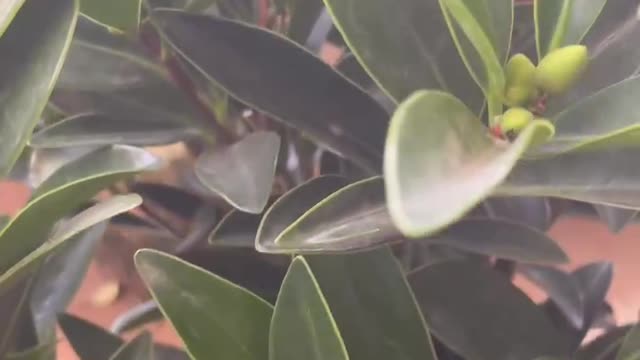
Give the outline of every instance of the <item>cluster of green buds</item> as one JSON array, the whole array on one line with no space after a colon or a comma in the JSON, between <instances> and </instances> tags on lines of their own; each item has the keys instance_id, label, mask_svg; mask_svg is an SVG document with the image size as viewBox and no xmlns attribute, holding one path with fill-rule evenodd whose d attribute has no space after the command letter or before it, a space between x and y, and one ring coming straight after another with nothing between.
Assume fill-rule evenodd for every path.
<instances>
[{"instance_id":1,"label":"cluster of green buds","mask_svg":"<svg viewBox=\"0 0 640 360\"><path fill-rule=\"evenodd\" d=\"M542 118L544 110L544 104L549 96L559 95L567 91L576 82L587 67L588 59L588 52L586 47L581 45L571 45L551 51L535 66L525 54L517 54L510 58L505 69L506 85L503 97L503 102L509 109L496 119L492 132L502 138L506 134L516 134L527 126L534 119L546 120Z\"/></svg>"}]
</instances>

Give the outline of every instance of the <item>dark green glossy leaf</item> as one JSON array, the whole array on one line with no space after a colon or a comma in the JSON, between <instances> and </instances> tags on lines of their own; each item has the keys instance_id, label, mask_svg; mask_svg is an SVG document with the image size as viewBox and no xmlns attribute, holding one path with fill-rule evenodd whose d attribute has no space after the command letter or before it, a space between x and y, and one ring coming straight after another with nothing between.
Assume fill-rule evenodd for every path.
<instances>
[{"instance_id":1,"label":"dark green glossy leaf","mask_svg":"<svg viewBox=\"0 0 640 360\"><path fill-rule=\"evenodd\" d=\"M309 37L316 22L324 7L322 0L285 0L288 14L290 18L290 21L287 34L292 40L300 44L304 45Z\"/></svg>"},{"instance_id":2,"label":"dark green glossy leaf","mask_svg":"<svg viewBox=\"0 0 640 360\"><path fill-rule=\"evenodd\" d=\"M0 231L9 223L10 219L10 217L8 216L0 216Z\"/></svg>"},{"instance_id":3,"label":"dark green glossy leaf","mask_svg":"<svg viewBox=\"0 0 640 360\"><path fill-rule=\"evenodd\" d=\"M505 181L495 191L495 195L506 196L548 196L609 205L633 209L640 209L640 168L633 165L640 154L638 150L629 148L579 152L570 152L553 157L533 160L521 161L511 172Z\"/></svg>"},{"instance_id":4,"label":"dark green glossy leaf","mask_svg":"<svg viewBox=\"0 0 640 360\"><path fill-rule=\"evenodd\" d=\"M141 4L142 0L112 0L108 1L98 0L80 0L80 11L84 14L94 19L99 22L115 29L122 31L136 31L140 22L141 12Z\"/></svg>"},{"instance_id":5,"label":"dark green glossy leaf","mask_svg":"<svg viewBox=\"0 0 640 360\"><path fill-rule=\"evenodd\" d=\"M505 78L503 68L503 64L509 51L512 30L513 14L513 0L439 0L448 25L460 53L469 71L486 95L491 109L491 101L496 101L496 105L501 106L501 95L505 85Z\"/></svg>"},{"instance_id":6,"label":"dark green glossy leaf","mask_svg":"<svg viewBox=\"0 0 640 360\"><path fill-rule=\"evenodd\" d=\"M476 111L480 110L483 100L480 91L466 70L450 34L437 0L418 1L413 0L325 0L337 26L351 49L363 65L377 82L395 101L400 102L417 90L426 89L439 89L450 92L461 99Z\"/></svg>"},{"instance_id":7,"label":"dark green glossy leaf","mask_svg":"<svg viewBox=\"0 0 640 360\"><path fill-rule=\"evenodd\" d=\"M532 265L518 266L519 272L532 282L544 290L555 305L559 308L570 323L577 329L583 328L584 322L584 312L582 296L579 286L571 275L555 268Z\"/></svg>"},{"instance_id":8,"label":"dark green glossy leaf","mask_svg":"<svg viewBox=\"0 0 640 360\"><path fill-rule=\"evenodd\" d=\"M372 99L356 86L318 59L299 46L273 33L232 21L166 10L153 12L153 20L171 47L210 79L223 88L232 96L304 132L337 153L353 160L362 166L373 171L379 171L385 135L388 123L386 112ZM246 74L259 74L259 80L252 76Z\"/></svg>"},{"instance_id":9,"label":"dark green glossy leaf","mask_svg":"<svg viewBox=\"0 0 640 360\"><path fill-rule=\"evenodd\" d=\"M0 275L0 292L5 291L17 282L23 279L37 267L45 261L49 255L54 254L62 248L66 242L83 231L113 216L130 210L140 205L142 199L137 195L123 195L114 197L87 209L75 216L55 230L45 243L32 251Z\"/></svg>"},{"instance_id":10,"label":"dark green glossy leaf","mask_svg":"<svg viewBox=\"0 0 640 360\"><path fill-rule=\"evenodd\" d=\"M197 129L210 130L210 126L204 122L203 116L193 105L191 101L185 94L169 81L167 71L142 51L143 47L121 34L115 34L106 27L80 15L67 60L64 65L53 96L53 102L68 114L97 113L109 118L109 126L128 124L132 128L182 129L185 133L190 133Z\"/></svg>"},{"instance_id":11,"label":"dark green glossy leaf","mask_svg":"<svg viewBox=\"0 0 640 360\"><path fill-rule=\"evenodd\" d=\"M573 276L577 283L583 300L584 312L584 323L582 336L586 335L586 333L590 328L595 320L605 300L608 291L610 287L613 276L613 267L611 263L605 262L599 262L586 265L574 271ZM580 337L579 341L583 340Z\"/></svg>"},{"instance_id":12,"label":"dark green glossy leaf","mask_svg":"<svg viewBox=\"0 0 640 360\"><path fill-rule=\"evenodd\" d=\"M477 218L479 219L466 219L455 223L425 242L429 243L440 244L457 248L467 251L525 263L561 264L569 261L568 257L555 241L539 231L523 225L501 220Z\"/></svg>"},{"instance_id":13,"label":"dark green glossy leaf","mask_svg":"<svg viewBox=\"0 0 640 360\"><path fill-rule=\"evenodd\" d=\"M193 358L204 359L210 358L213 350L218 357L233 359L264 359L268 349L268 341L269 323L273 312L271 305L248 291L233 284L224 279L172 256L151 250L141 250L135 256L136 266L166 318L170 321L183 341L189 353Z\"/></svg>"},{"instance_id":14,"label":"dark green glossy leaf","mask_svg":"<svg viewBox=\"0 0 640 360\"><path fill-rule=\"evenodd\" d=\"M425 360L436 359L426 325L400 267L389 248L385 248L348 255L310 256L306 259L324 295L349 352L349 358L353 360Z\"/></svg>"},{"instance_id":15,"label":"dark green glossy leaf","mask_svg":"<svg viewBox=\"0 0 640 360\"><path fill-rule=\"evenodd\" d=\"M50 360L55 359L56 349L56 343L44 343L37 346L27 350L15 353L11 353L6 356L5 360Z\"/></svg>"},{"instance_id":16,"label":"dark green glossy leaf","mask_svg":"<svg viewBox=\"0 0 640 360\"><path fill-rule=\"evenodd\" d=\"M501 219L523 224L545 232L551 227L555 219L549 199L541 197L503 197L495 197L487 199L483 204L483 207L491 218Z\"/></svg>"},{"instance_id":17,"label":"dark green glossy leaf","mask_svg":"<svg viewBox=\"0 0 640 360\"><path fill-rule=\"evenodd\" d=\"M281 249L282 244L277 243L281 234L292 224L318 203L331 194L348 184L348 180L342 177L333 175L325 175L313 179L291 190L274 202L274 204L268 209L260 222L259 228L255 240L255 246L259 251L268 252L287 252L289 249Z\"/></svg>"},{"instance_id":18,"label":"dark green glossy leaf","mask_svg":"<svg viewBox=\"0 0 640 360\"><path fill-rule=\"evenodd\" d=\"M151 333L144 331L129 342L123 345L111 356L109 360L153 360L153 346Z\"/></svg>"},{"instance_id":19,"label":"dark green glossy leaf","mask_svg":"<svg viewBox=\"0 0 640 360\"><path fill-rule=\"evenodd\" d=\"M117 181L130 177L139 172L151 169L156 163L156 159L149 153L141 149L121 146L99 149L63 166L35 190L30 201L22 211L16 215L0 234L0 271L5 271L40 246L43 242L54 223L107 186Z\"/></svg>"},{"instance_id":20,"label":"dark green glossy leaf","mask_svg":"<svg viewBox=\"0 0 640 360\"><path fill-rule=\"evenodd\" d=\"M256 235L262 216L260 215L245 213L238 210L234 209L223 217L209 235L209 243L215 246L240 247L246 247L250 248L254 247Z\"/></svg>"},{"instance_id":21,"label":"dark green glossy leaf","mask_svg":"<svg viewBox=\"0 0 640 360\"><path fill-rule=\"evenodd\" d=\"M285 278L276 303L269 334L269 360L297 360L301 359L320 360L330 359L335 360L348 360L349 357L340 333L319 285L307 263L303 258L297 257L293 261Z\"/></svg>"},{"instance_id":22,"label":"dark green glossy leaf","mask_svg":"<svg viewBox=\"0 0 640 360\"><path fill-rule=\"evenodd\" d=\"M63 166L88 154L97 150L97 147L74 147L72 148L46 149L32 149L29 159L28 170L28 175L25 182L29 185L32 191L37 188L57 170Z\"/></svg>"},{"instance_id":23,"label":"dark green glossy leaf","mask_svg":"<svg viewBox=\"0 0 640 360\"><path fill-rule=\"evenodd\" d=\"M624 339L616 356L616 360L637 360L640 356L640 327L637 323L627 334Z\"/></svg>"},{"instance_id":24,"label":"dark green glossy leaf","mask_svg":"<svg viewBox=\"0 0 640 360\"><path fill-rule=\"evenodd\" d=\"M78 5L76 0L62 0L58 1L28 1L22 6L9 27L0 39L0 53L4 54L0 61L0 106L3 110L0 116L0 177L6 176L20 155L46 104L63 63L70 44L77 16ZM3 4L2 12L6 17L5 21L9 20L19 6L14 0ZM6 26L4 22L0 26Z\"/></svg>"},{"instance_id":25,"label":"dark green glossy leaf","mask_svg":"<svg viewBox=\"0 0 640 360\"><path fill-rule=\"evenodd\" d=\"M537 50L540 58L542 58L549 52L563 46L576 44L580 43L600 14L607 0L534 0L534 8L536 23L536 28Z\"/></svg>"},{"instance_id":26,"label":"dark green glossy leaf","mask_svg":"<svg viewBox=\"0 0 640 360\"><path fill-rule=\"evenodd\" d=\"M141 304L134 306L116 318L111 326L111 331L117 334L121 334L128 331L145 325L149 323L161 320L163 316L157 304L154 300L150 300Z\"/></svg>"},{"instance_id":27,"label":"dark green glossy leaf","mask_svg":"<svg viewBox=\"0 0 640 360\"><path fill-rule=\"evenodd\" d=\"M80 359L105 360L109 360L111 355L115 353L124 343L119 337L105 330L94 324L69 314L60 314L58 317L59 324L66 338Z\"/></svg>"},{"instance_id":28,"label":"dark green glossy leaf","mask_svg":"<svg viewBox=\"0 0 640 360\"><path fill-rule=\"evenodd\" d=\"M507 176L523 153L533 144L545 141L554 132L543 123L535 121L526 128L513 143L499 141L489 136L485 127L465 105L451 95L435 91L421 91L414 94L397 109L393 117L387 138L384 168L386 194L390 213L397 227L408 237L421 237L433 233L456 221L488 196Z\"/></svg>"},{"instance_id":29,"label":"dark green glossy leaf","mask_svg":"<svg viewBox=\"0 0 640 360\"><path fill-rule=\"evenodd\" d=\"M548 111L548 116L558 113L576 102L605 88L637 75L637 70L640 59L640 47L635 46L640 35L640 20L637 16L638 4L636 0L614 0L607 1L600 15L583 41L590 53L590 61L585 72L581 76L577 83L565 94L551 98L547 105ZM590 6L582 6L577 12L592 11ZM583 0L579 3L590 2L589 0ZM602 2L598 0L594 3Z\"/></svg>"},{"instance_id":30,"label":"dark green glossy leaf","mask_svg":"<svg viewBox=\"0 0 640 360\"><path fill-rule=\"evenodd\" d=\"M142 146L164 145L177 142L198 135L197 130L173 123L149 122L143 119L133 122L127 119L117 118L110 118L101 114L93 114L89 113L69 117L40 130L31 137L29 145L36 148L54 148L78 146L96 146L116 144L124 144Z\"/></svg>"},{"instance_id":31,"label":"dark green glossy leaf","mask_svg":"<svg viewBox=\"0 0 640 360\"><path fill-rule=\"evenodd\" d=\"M617 233L624 229L629 224L634 221L638 212L637 210L632 210L596 204L594 207L599 216L608 226L610 231L614 233Z\"/></svg>"},{"instance_id":32,"label":"dark green glossy leaf","mask_svg":"<svg viewBox=\"0 0 640 360\"><path fill-rule=\"evenodd\" d=\"M286 227L274 240L275 246L268 251L302 253L337 252L352 250L359 250L380 245L387 242L400 239L400 235L391 222L384 199L384 186L382 178L375 177L351 184L336 191L323 199Z\"/></svg>"},{"instance_id":33,"label":"dark green glossy leaf","mask_svg":"<svg viewBox=\"0 0 640 360\"><path fill-rule=\"evenodd\" d=\"M468 359L488 360L503 359L529 359L544 355L566 355L568 349L563 338L549 321L541 310L503 275L483 264L453 261L435 264L414 272L409 277L410 282L428 324L434 335L457 353Z\"/></svg>"},{"instance_id":34,"label":"dark green glossy leaf","mask_svg":"<svg viewBox=\"0 0 640 360\"><path fill-rule=\"evenodd\" d=\"M49 257L38 273L31 291L30 302L34 324L40 341L52 341L55 337L56 315L64 311L80 286L88 269L89 265L107 227L107 223L103 222L82 233L77 235L62 246L58 253Z\"/></svg>"},{"instance_id":35,"label":"dark green glossy leaf","mask_svg":"<svg viewBox=\"0 0 640 360\"><path fill-rule=\"evenodd\" d=\"M245 212L257 214L262 212L268 201L273 185L275 170L280 149L280 138L275 132L253 132L238 142L224 149L216 148L200 156L195 166L196 175L207 188L219 195L236 208Z\"/></svg>"},{"instance_id":36,"label":"dark green glossy leaf","mask_svg":"<svg viewBox=\"0 0 640 360\"><path fill-rule=\"evenodd\" d=\"M604 89L573 104L553 117L556 129L556 134L550 142L539 148L541 154L555 154L570 151L597 149L617 147L632 147L640 144L640 130L638 114L640 106L634 95L640 88L640 77L632 77Z\"/></svg>"}]
</instances>

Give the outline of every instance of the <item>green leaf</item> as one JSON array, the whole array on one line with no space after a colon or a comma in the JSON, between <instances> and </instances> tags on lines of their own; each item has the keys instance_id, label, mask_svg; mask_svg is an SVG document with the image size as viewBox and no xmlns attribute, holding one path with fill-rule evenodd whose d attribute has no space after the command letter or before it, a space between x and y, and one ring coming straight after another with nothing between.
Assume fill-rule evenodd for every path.
<instances>
[{"instance_id":1,"label":"green leaf","mask_svg":"<svg viewBox=\"0 0 640 360\"><path fill-rule=\"evenodd\" d=\"M158 321L164 319L163 315L157 304L154 300L150 300L143 303L133 306L124 313L118 316L113 322L111 326L111 333L120 334L132 330L145 325L149 323Z\"/></svg>"},{"instance_id":2,"label":"green leaf","mask_svg":"<svg viewBox=\"0 0 640 360\"><path fill-rule=\"evenodd\" d=\"M348 180L340 176L330 175L325 175L310 180L291 190L274 202L274 204L267 210L260 223L255 239L255 246L257 250L264 252L287 252L287 249L280 250L281 244L276 243L279 236L293 223L315 205L334 192L348 184Z\"/></svg>"},{"instance_id":3,"label":"green leaf","mask_svg":"<svg viewBox=\"0 0 640 360\"><path fill-rule=\"evenodd\" d=\"M397 102L402 101L415 91L423 89L439 89L453 93L475 111L479 111L484 100L477 86L467 72L449 32L437 0L324 0L337 26L353 53L385 92Z\"/></svg>"},{"instance_id":4,"label":"green leaf","mask_svg":"<svg viewBox=\"0 0 640 360\"><path fill-rule=\"evenodd\" d=\"M307 262L302 257L297 257L293 261L285 278L276 303L269 334L269 360L297 360L301 359L320 360L349 360L346 348L326 300Z\"/></svg>"},{"instance_id":5,"label":"green leaf","mask_svg":"<svg viewBox=\"0 0 640 360\"><path fill-rule=\"evenodd\" d=\"M596 318L604 302L612 281L613 275L613 267L611 263L607 262L598 262L585 265L575 270L572 275L577 282L583 300L584 310L584 324L582 336L586 335L587 332ZM581 337L576 345L583 341Z\"/></svg>"},{"instance_id":6,"label":"green leaf","mask_svg":"<svg viewBox=\"0 0 640 360\"><path fill-rule=\"evenodd\" d=\"M426 243L441 244L467 251L525 263L558 264L567 263L569 260L567 256L554 240L548 237L544 233L524 225L496 219L465 219L450 226L434 237L425 240Z\"/></svg>"},{"instance_id":7,"label":"green leaf","mask_svg":"<svg viewBox=\"0 0 640 360\"><path fill-rule=\"evenodd\" d=\"M545 196L562 198L634 209L640 209L640 168L633 166L640 153L637 149L628 148L597 151L571 152L548 158L522 161L513 169L505 181L495 191L495 195L506 196Z\"/></svg>"},{"instance_id":8,"label":"green leaf","mask_svg":"<svg viewBox=\"0 0 640 360\"><path fill-rule=\"evenodd\" d=\"M446 20L457 47L469 71L478 84L484 91L489 101L496 99L501 102L502 93L505 85L503 66L509 51L513 21L513 1L509 0L439 0Z\"/></svg>"},{"instance_id":9,"label":"green leaf","mask_svg":"<svg viewBox=\"0 0 640 360\"><path fill-rule=\"evenodd\" d=\"M56 349L56 343L43 343L32 348L21 352L7 354L5 360L48 360L55 359Z\"/></svg>"},{"instance_id":10,"label":"green leaf","mask_svg":"<svg viewBox=\"0 0 640 360\"><path fill-rule=\"evenodd\" d=\"M141 11L141 4L142 0L112 0L108 1L98 0L80 0L80 11L86 15L105 25L121 31L136 31L140 23Z\"/></svg>"},{"instance_id":11,"label":"green leaf","mask_svg":"<svg viewBox=\"0 0 640 360\"><path fill-rule=\"evenodd\" d=\"M544 355L567 355L567 347L562 335L558 333L546 316L527 296L510 283L509 279L484 264L452 261L440 263L423 268L410 274L409 279L419 304L433 334L458 354L469 359L529 359Z\"/></svg>"},{"instance_id":12,"label":"green leaf","mask_svg":"<svg viewBox=\"0 0 640 360\"><path fill-rule=\"evenodd\" d=\"M124 343L119 337L101 328L95 324L86 321L69 314L60 314L58 317L59 324L66 338L80 359L105 360L109 360L111 355L115 353Z\"/></svg>"},{"instance_id":13,"label":"green leaf","mask_svg":"<svg viewBox=\"0 0 640 360\"><path fill-rule=\"evenodd\" d=\"M524 224L540 231L547 232L555 220L555 215L552 210L549 198L537 197L493 197L484 201L482 205L484 209L491 218L507 220L512 222Z\"/></svg>"},{"instance_id":14,"label":"green leaf","mask_svg":"<svg viewBox=\"0 0 640 360\"><path fill-rule=\"evenodd\" d=\"M388 121L386 112L370 97L355 85L303 48L274 33L232 21L168 10L158 10L153 13L152 18L162 35L172 48L212 81L226 90L231 96L296 128L335 152L353 160L362 167L373 172L379 171ZM248 73L259 74L259 81L253 76L247 77Z\"/></svg>"},{"instance_id":15,"label":"green leaf","mask_svg":"<svg viewBox=\"0 0 640 360\"><path fill-rule=\"evenodd\" d=\"M374 247L393 240L398 240L401 236L391 222L384 200L384 188L382 180L379 176L357 182L344 187L332 193L312 207L281 231L274 241L274 245L266 250L270 252L282 252L305 253L339 252ZM258 239L263 241L259 234ZM292 196L291 201L296 198Z\"/></svg>"},{"instance_id":16,"label":"green leaf","mask_svg":"<svg viewBox=\"0 0 640 360\"><path fill-rule=\"evenodd\" d=\"M528 279L546 292L550 299L562 312L570 323L577 329L583 328L584 323L584 311L581 290L573 276L560 270L550 267L546 267L534 265L518 266L518 271Z\"/></svg>"},{"instance_id":17,"label":"green leaf","mask_svg":"<svg viewBox=\"0 0 640 360\"><path fill-rule=\"evenodd\" d=\"M534 14L536 26L536 35L537 49L540 59L551 51L561 47L580 43L600 14L608 0L534 0Z\"/></svg>"},{"instance_id":18,"label":"green leaf","mask_svg":"<svg viewBox=\"0 0 640 360\"><path fill-rule=\"evenodd\" d=\"M141 146L149 146L170 144L199 135L196 130L179 124L150 121L143 119L133 122L128 119L118 118L110 118L104 115L88 113L76 115L67 118L41 129L32 136L29 142L30 146L36 148L55 148L81 146L101 146L115 144L125 144Z\"/></svg>"},{"instance_id":19,"label":"green leaf","mask_svg":"<svg viewBox=\"0 0 640 360\"><path fill-rule=\"evenodd\" d=\"M65 165L59 169L34 192L30 201L22 211L16 215L0 234L0 272L4 272L41 245L54 223L107 186L117 181L130 177L139 172L151 169L156 164L156 160L152 155L141 149L119 146L105 148L95 151Z\"/></svg>"},{"instance_id":20,"label":"green leaf","mask_svg":"<svg viewBox=\"0 0 640 360\"><path fill-rule=\"evenodd\" d=\"M0 37L2 36L8 27L11 23L18 12L23 5L26 0L9 0L4 3L3 7L0 11Z\"/></svg>"},{"instance_id":21,"label":"green leaf","mask_svg":"<svg viewBox=\"0 0 640 360\"><path fill-rule=\"evenodd\" d=\"M55 254L50 256L36 275L35 281L31 290L30 303L35 328L40 342L53 341L55 337L56 316L67 308L83 280L96 249L102 239L107 227L107 221L94 226L65 243Z\"/></svg>"},{"instance_id":22,"label":"green leaf","mask_svg":"<svg viewBox=\"0 0 640 360\"><path fill-rule=\"evenodd\" d=\"M603 205L595 204L594 207L599 216L608 226L610 231L614 233L618 233L635 220L638 211L621 208L614 207Z\"/></svg>"},{"instance_id":23,"label":"green leaf","mask_svg":"<svg viewBox=\"0 0 640 360\"><path fill-rule=\"evenodd\" d=\"M427 327L400 267L389 248L385 247L377 250L347 255L322 255L305 257L324 295L349 352L351 360L431 360L436 358L430 339Z\"/></svg>"},{"instance_id":24,"label":"green leaf","mask_svg":"<svg viewBox=\"0 0 640 360\"><path fill-rule=\"evenodd\" d=\"M640 358L640 325L636 324L627 334L624 339L620 348L617 353L616 360L636 360Z\"/></svg>"},{"instance_id":25,"label":"green leaf","mask_svg":"<svg viewBox=\"0 0 640 360\"><path fill-rule=\"evenodd\" d=\"M632 147L640 144L640 129L638 113L640 105L632 94L640 89L640 77L632 77L602 90L579 101L552 117L556 127L556 135L547 143L538 149L540 154L555 155L562 152L594 150L618 147Z\"/></svg>"},{"instance_id":26,"label":"green leaf","mask_svg":"<svg viewBox=\"0 0 640 360\"><path fill-rule=\"evenodd\" d=\"M318 18L322 12L324 5L323 0L285 0L290 23L287 30L287 34L291 39L299 44L304 45L309 37Z\"/></svg>"},{"instance_id":27,"label":"green leaf","mask_svg":"<svg viewBox=\"0 0 640 360\"><path fill-rule=\"evenodd\" d=\"M36 249L31 252L3 273L0 277L0 293L8 289L17 282L23 279L32 271L46 260L49 255L53 254L60 249L69 240L83 231L109 218L132 209L138 206L142 203L142 199L137 195L123 195L114 197L87 209L81 212L68 221L62 224L60 228L56 229L46 242Z\"/></svg>"},{"instance_id":28,"label":"green leaf","mask_svg":"<svg viewBox=\"0 0 640 360\"><path fill-rule=\"evenodd\" d=\"M209 235L209 243L214 246L237 247L245 247L250 248L254 247L256 235L262 216L261 215L245 213L234 208L221 219Z\"/></svg>"},{"instance_id":29,"label":"green leaf","mask_svg":"<svg viewBox=\"0 0 640 360\"><path fill-rule=\"evenodd\" d=\"M160 130L174 129L193 134L194 130L210 131L211 127L185 94L169 81L167 71L142 51L142 47L124 35L114 33L106 27L80 15L71 48L53 95L53 102L68 114L99 114L107 117L110 128L120 128L129 123L128 128L139 129L143 127Z\"/></svg>"},{"instance_id":30,"label":"green leaf","mask_svg":"<svg viewBox=\"0 0 640 360\"><path fill-rule=\"evenodd\" d=\"M591 341L578 350L575 355L575 360L598 360L613 359L617 351L629 330L631 330L632 326L621 326L610 330Z\"/></svg>"},{"instance_id":31,"label":"green leaf","mask_svg":"<svg viewBox=\"0 0 640 360\"><path fill-rule=\"evenodd\" d=\"M204 359L210 358L214 350L217 357L228 359L264 359L268 349L268 334L270 320L273 312L271 305L250 292L231 283L226 280L172 256L152 250L140 250L135 257L136 267L166 317L172 324L183 341L189 353L193 358Z\"/></svg>"},{"instance_id":32,"label":"green leaf","mask_svg":"<svg viewBox=\"0 0 640 360\"><path fill-rule=\"evenodd\" d=\"M275 172L280 146L280 137L274 132L261 132L252 133L236 143L224 149L215 148L199 157L195 166L195 173L202 183L213 192L219 195L236 208L242 211L257 214L262 212L267 203L272 190Z\"/></svg>"},{"instance_id":33,"label":"green leaf","mask_svg":"<svg viewBox=\"0 0 640 360\"><path fill-rule=\"evenodd\" d=\"M401 104L394 114L387 137L384 168L385 184L389 211L397 227L408 237L420 237L434 233L459 219L486 197L505 179L520 157L532 144L544 141L552 135L552 130L542 123L535 121L522 131L516 140L510 144L494 139L488 135L487 130L471 111L457 99L448 94L435 91L419 91Z\"/></svg>"},{"instance_id":34,"label":"green leaf","mask_svg":"<svg viewBox=\"0 0 640 360\"><path fill-rule=\"evenodd\" d=\"M637 69L640 58L640 47L628 45L634 44L640 33L640 20L636 15L638 8L638 3L634 0L620 0L616 1L607 1L600 15L587 34L583 42L590 51L590 60L586 69L576 84L565 94L551 98L547 104L547 116L553 115L572 105L576 102L605 88L637 75ZM592 11L592 6L582 6L578 12L582 13ZM595 0L596 4L603 0ZM584 4L591 1L583 0Z\"/></svg>"},{"instance_id":35,"label":"green leaf","mask_svg":"<svg viewBox=\"0 0 640 360\"><path fill-rule=\"evenodd\" d=\"M6 176L20 155L46 104L64 61L73 33L77 16L77 0L62 0L58 1L28 1L22 6L9 27L0 39L0 51L3 55L0 68L0 76L3 80L0 86L0 107L3 111L0 115L0 177ZM8 10L6 16L11 17L19 5L12 1L3 5L3 11Z\"/></svg>"},{"instance_id":36,"label":"green leaf","mask_svg":"<svg viewBox=\"0 0 640 360\"><path fill-rule=\"evenodd\" d=\"M109 360L149 360L154 359L153 354L153 346L151 333L144 331L129 342L123 345L111 356Z\"/></svg>"}]
</instances>

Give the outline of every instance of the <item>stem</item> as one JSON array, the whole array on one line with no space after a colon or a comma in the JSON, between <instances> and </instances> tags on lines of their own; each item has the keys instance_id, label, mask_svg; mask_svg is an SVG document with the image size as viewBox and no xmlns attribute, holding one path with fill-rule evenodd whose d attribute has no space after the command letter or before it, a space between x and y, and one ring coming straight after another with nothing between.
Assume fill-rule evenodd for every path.
<instances>
[{"instance_id":1,"label":"stem","mask_svg":"<svg viewBox=\"0 0 640 360\"><path fill-rule=\"evenodd\" d=\"M502 114L503 110L503 106L500 97L495 95L495 92L489 90L489 94L487 95L488 115L488 122L491 128L492 127L497 124L497 117Z\"/></svg>"}]
</instances>

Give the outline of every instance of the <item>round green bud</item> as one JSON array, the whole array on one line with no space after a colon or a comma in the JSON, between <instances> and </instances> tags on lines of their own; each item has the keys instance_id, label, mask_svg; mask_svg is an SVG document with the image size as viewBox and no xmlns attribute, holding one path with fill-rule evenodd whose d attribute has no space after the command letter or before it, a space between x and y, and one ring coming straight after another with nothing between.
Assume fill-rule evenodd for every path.
<instances>
[{"instance_id":1,"label":"round green bud","mask_svg":"<svg viewBox=\"0 0 640 360\"><path fill-rule=\"evenodd\" d=\"M534 119L534 115L528 110L523 108L517 107L508 109L503 115L500 125L501 130L506 133L506 132L513 131L517 133L523 129Z\"/></svg>"},{"instance_id":2,"label":"round green bud","mask_svg":"<svg viewBox=\"0 0 640 360\"><path fill-rule=\"evenodd\" d=\"M588 51L586 47L582 45L571 45L554 50L546 55L540 62L537 67L535 73L535 83L541 90L552 95L560 94L566 91L575 83L586 68L588 63Z\"/></svg>"},{"instance_id":3,"label":"round green bud","mask_svg":"<svg viewBox=\"0 0 640 360\"><path fill-rule=\"evenodd\" d=\"M533 99L536 95L535 80L535 66L527 56L523 54L516 54L508 61L505 69L506 79L506 85L504 95L504 103L508 106L521 106Z\"/></svg>"}]
</instances>

